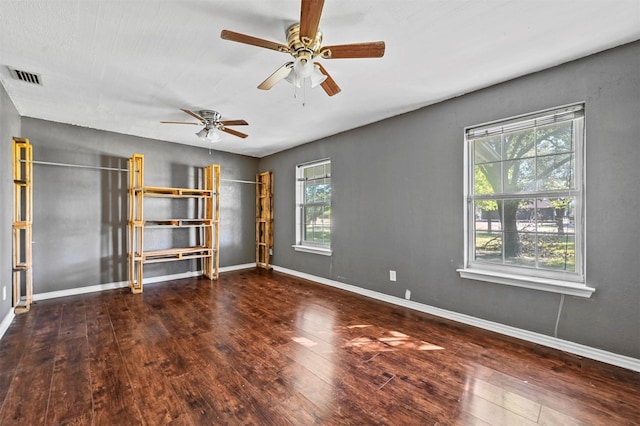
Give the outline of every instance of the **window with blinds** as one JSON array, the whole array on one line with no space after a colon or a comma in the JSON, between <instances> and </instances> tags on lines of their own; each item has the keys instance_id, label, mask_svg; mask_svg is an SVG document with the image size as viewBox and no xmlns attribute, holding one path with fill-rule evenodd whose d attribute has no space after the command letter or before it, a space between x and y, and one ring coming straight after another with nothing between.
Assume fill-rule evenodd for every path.
<instances>
[{"instance_id":1,"label":"window with blinds","mask_svg":"<svg viewBox=\"0 0 640 426\"><path fill-rule=\"evenodd\" d=\"M573 282L584 282L583 216L584 208L583 150L584 146L584 106L579 104L468 128L465 132L467 163L467 236L466 267L511 274L554 279Z\"/></svg>"},{"instance_id":2,"label":"window with blinds","mask_svg":"<svg viewBox=\"0 0 640 426\"><path fill-rule=\"evenodd\" d=\"M296 213L297 220L296 231L296 243L293 247L298 250L316 252L320 254L330 254L331 240L331 161L327 159L297 166L297 193L296 200L297 204Z\"/></svg>"}]
</instances>

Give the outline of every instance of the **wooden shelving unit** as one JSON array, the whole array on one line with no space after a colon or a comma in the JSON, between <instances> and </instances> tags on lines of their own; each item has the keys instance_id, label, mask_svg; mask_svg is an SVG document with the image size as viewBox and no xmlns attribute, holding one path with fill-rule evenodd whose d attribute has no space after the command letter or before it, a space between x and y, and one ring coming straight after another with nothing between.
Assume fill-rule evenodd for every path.
<instances>
[{"instance_id":1,"label":"wooden shelving unit","mask_svg":"<svg viewBox=\"0 0 640 426\"><path fill-rule=\"evenodd\" d=\"M21 313L29 311L32 301L33 288L32 279L32 183L33 176L32 164L32 147L28 139L13 138L13 177L14 189L13 240L13 304L15 313ZM25 289L24 298L21 291L23 284Z\"/></svg>"},{"instance_id":2,"label":"wooden shelving unit","mask_svg":"<svg viewBox=\"0 0 640 426\"><path fill-rule=\"evenodd\" d=\"M256 266L262 268L271 269L270 260L271 252L273 245L273 173L269 171L256 174Z\"/></svg>"},{"instance_id":3,"label":"wooden shelving unit","mask_svg":"<svg viewBox=\"0 0 640 426\"><path fill-rule=\"evenodd\" d=\"M142 154L134 154L129 160L129 193L128 234L129 286L133 293L141 293L143 289L144 264L167 262L194 259L202 259L204 275L211 280L218 278L219 260L219 208L220 166L215 164L204 167L199 188L180 188L144 186L144 158ZM171 199L196 199L195 212L198 218L164 218L144 219L144 200L153 197ZM147 250L144 245L144 235L151 229L191 229L195 229L197 244L185 247L176 247Z\"/></svg>"}]
</instances>

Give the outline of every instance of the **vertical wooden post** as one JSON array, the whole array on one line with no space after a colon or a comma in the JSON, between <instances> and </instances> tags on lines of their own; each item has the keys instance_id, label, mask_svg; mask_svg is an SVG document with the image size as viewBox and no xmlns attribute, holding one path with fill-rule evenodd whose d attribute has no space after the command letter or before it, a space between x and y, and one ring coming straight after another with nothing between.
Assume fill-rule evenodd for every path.
<instances>
[{"instance_id":1,"label":"vertical wooden post","mask_svg":"<svg viewBox=\"0 0 640 426\"><path fill-rule=\"evenodd\" d=\"M270 262L270 257L273 246L273 173L269 171L256 174L256 266L267 269L271 269Z\"/></svg>"},{"instance_id":2,"label":"vertical wooden post","mask_svg":"<svg viewBox=\"0 0 640 426\"><path fill-rule=\"evenodd\" d=\"M214 280L218 280L219 260L219 220L220 210L219 206L220 188L220 166L215 163L204 168L204 184L205 190L210 191L210 195L205 198L205 219L207 222L205 229L205 246L211 250L211 256L204 257L204 275L208 278Z\"/></svg>"},{"instance_id":3,"label":"vertical wooden post","mask_svg":"<svg viewBox=\"0 0 640 426\"><path fill-rule=\"evenodd\" d=\"M214 220L214 239L213 243L214 255L213 253L215 279L218 280L219 270L219 231L220 209L220 173L221 173L219 165L214 165L214 174L215 172L214 181L214 185L215 197L214 195L215 208L213 220Z\"/></svg>"},{"instance_id":4,"label":"vertical wooden post","mask_svg":"<svg viewBox=\"0 0 640 426\"><path fill-rule=\"evenodd\" d=\"M129 286L134 294L143 292L143 228L144 223L143 218L143 200L144 174L144 158L142 154L134 154L129 160L128 164L129 180L129 186L128 241L128 257L129 263L128 280Z\"/></svg>"},{"instance_id":5,"label":"vertical wooden post","mask_svg":"<svg viewBox=\"0 0 640 426\"><path fill-rule=\"evenodd\" d=\"M32 301L33 294L32 273L32 210L33 206L32 185L33 174L32 147L28 139L18 138L13 138L13 166L14 200L13 241L13 304L15 313L21 313L29 311ZM21 289L23 282L25 286L24 299L21 294Z\"/></svg>"}]
</instances>

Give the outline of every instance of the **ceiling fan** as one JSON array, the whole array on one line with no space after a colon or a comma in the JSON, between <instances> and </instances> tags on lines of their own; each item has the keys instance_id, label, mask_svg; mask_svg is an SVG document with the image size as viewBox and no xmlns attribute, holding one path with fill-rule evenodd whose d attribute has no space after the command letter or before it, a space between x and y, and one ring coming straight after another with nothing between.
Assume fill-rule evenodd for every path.
<instances>
[{"instance_id":1,"label":"ceiling fan","mask_svg":"<svg viewBox=\"0 0 640 426\"><path fill-rule=\"evenodd\" d=\"M249 125L245 120L220 120L221 114L218 112L210 110L201 110L196 113L187 109L180 109L184 112L190 115L200 121L201 123L173 121L161 121L161 123L170 124L179 124L204 125L203 129L196 133L197 136L204 141L212 142L219 141L221 137L217 130L242 138L245 138L249 135L229 128L225 126Z\"/></svg>"},{"instance_id":2,"label":"ceiling fan","mask_svg":"<svg viewBox=\"0 0 640 426\"><path fill-rule=\"evenodd\" d=\"M328 46L322 46L322 34L318 29L323 6L325 0L301 0L301 7L300 22L289 27L286 33L287 37L287 44L282 44L227 30L222 30L221 37L223 39L256 46L291 54L294 60L286 63L279 68L258 86L259 89L268 90L281 80L285 79L297 87L301 87L305 78L310 78L312 87L321 86L330 97L342 91L339 87L319 62L312 62L315 57L327 59L360 58L372 58L383 57L385 50L385 43L381 41Z\"/></svg>"}]
</instances>

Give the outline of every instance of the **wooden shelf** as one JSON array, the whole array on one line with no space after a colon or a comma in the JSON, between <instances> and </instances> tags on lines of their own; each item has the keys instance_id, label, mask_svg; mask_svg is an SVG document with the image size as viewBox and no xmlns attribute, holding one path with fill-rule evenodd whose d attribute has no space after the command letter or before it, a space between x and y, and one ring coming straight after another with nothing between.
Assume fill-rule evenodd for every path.
<instances>
[{"instance_id":1,"label":"wooden shelf","mask_svg":"<svg viewBox=\"0 0 640 426\"><path fill-rule=\"evenodd\" d=\"M184 260L200 258L212 255L214 250L203 246L196 246L194 247L168 248L169 249L152 250L144 251L142 257L144 263L155 263L179 260Z\"/></svg>"},{"instance_id":2,"label":"wooden shelf","mask_svg":"<svg viewBox=\"0 0 640 426\"><path fill-rule=\"evenodd\" d=\"M141 188L136 188L135 191L141 191L145 197L159 197L182 198L205 197L210 197L214 194L212 190L201 189L183 188L159 187L145 186Z\"/></svg>"},{"instance_id":3,"label":"wooden shelf","mask_svg":"<svg viewBox=\"0 0 640 426\"><path fill-rule=\"evenodd\" d=\"M196 259L202 259L202 267L205 276L213 280L218 278L219 261L218 248L220 167L214 164L204 167L199 188L184 188L149 186L144 186L144 157L140 154L134 154L129 160L129 200L128 233L129 285L133 293L141 293L143 289L143 278L144 264ZM189 209L194 209L196 218L143 218L144 199L153 197L197 199L193 205L189 204ZM144 233L152 229L176 230L181 229L191 229L198 242L203 242L202 245L148 250L144 249Z\"/></svg>"},{"instance_id":4,"label":"wooden shelf","mask_svg":"<svg viewBox=\"0 0 640 426\"><path fill-rule=\"evenodd\" d=\"M142 223L147 229L152 228L177 228L194 227L209 226L213 226L215 221L212 219L147 219Z\"/></svg>"},{"instance_id":5,"label":"wooden shelf","mask_svg":"<svg viewBox=\"0 0 640 426\"><path fill-rule=\"evenodd\" d=\"M13 138L13 172L14 194L14 209L12 229L13 237L13 260L12 264L13 286L13 300L14 312L17 314L29 311L32 301L32 221L33 202L32 191L32 182L33 176L32 163L32 146L28 139L18 138ZM24 296L21 292L24 287Z\"/></svg>"}]
</instances>

